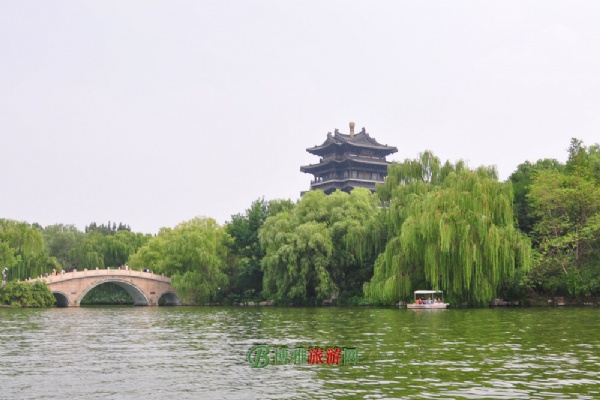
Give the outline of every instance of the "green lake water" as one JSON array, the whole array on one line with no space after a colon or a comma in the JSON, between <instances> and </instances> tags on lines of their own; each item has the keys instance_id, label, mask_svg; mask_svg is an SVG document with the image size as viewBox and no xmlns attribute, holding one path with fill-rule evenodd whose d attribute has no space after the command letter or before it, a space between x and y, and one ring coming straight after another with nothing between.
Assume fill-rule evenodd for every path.
<instances>
[{"instance_id":1,"label":"green lake water","mask_svg":"<svg viewBox=\"0 0 600 400\"><path fill-rule=\"evenodd\" d=\"M99 307L40 310L0 309L0 399L282 399L600 399L600 310L595 308L538 308L418 310L369 308L188 307ZM260 343L274 348L354 348L358 350L358 361L348 364L271 364L263 368L252 368L247 358L249 350Z\"/></svg>"}]
</instances>

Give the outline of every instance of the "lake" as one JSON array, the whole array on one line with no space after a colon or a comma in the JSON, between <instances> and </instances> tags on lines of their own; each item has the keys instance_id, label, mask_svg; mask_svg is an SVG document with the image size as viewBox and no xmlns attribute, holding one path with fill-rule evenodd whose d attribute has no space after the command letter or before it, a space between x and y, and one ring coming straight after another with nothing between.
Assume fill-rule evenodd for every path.
<instances>
[{"instance_id":1,"label":"lake","mask_svg":"<svg viewBox=\"0 0 600 400\"><path fill-rule=\"evenodd\" d=\"M420 310L375 308L211 307L84 307L45 309L0 309L0 399L257 399L600 399L600 310L593 308L519 308ZM272 351L303 349L355 349L359 358L337 359L340 363L303 364L288 362L252 369L254 358L248 359L249 350L257 345L268 345Z\"/></svg>"}]
</instances>

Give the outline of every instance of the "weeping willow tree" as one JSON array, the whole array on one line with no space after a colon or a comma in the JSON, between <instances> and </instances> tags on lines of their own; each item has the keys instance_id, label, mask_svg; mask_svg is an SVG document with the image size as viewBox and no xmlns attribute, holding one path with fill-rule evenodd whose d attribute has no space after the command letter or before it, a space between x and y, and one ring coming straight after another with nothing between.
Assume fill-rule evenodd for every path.
<instances>
[{"instance_id":1,"label":"weeping willow tree","mask_svg":"<svg viewBox=\"0 0 600 400\"><path fill-rule=\"evenodd\" d=\"M34 278L47 272L51 272L53 268L60 268L55 257L49 257L44 248L44 241L41 231L37 228L27 223L6 219L0 218L0 268L8 267L8 280L25 280L29 278Z\"/></svg>"},{"instance_id":2,"label":"weeping willow tree","mask_svg":"<svg viewBox=\"0 0 600 400\"><path fill-rule=\"evenodd\" d=\"M329 297L338 288L332 281L329 262L333 247L330 234L325 224L313 221L301 224L297 217L289 212L283 212L267 220L259 235L267 253L262 261L262 265L264 273L263 282L263 290L266 297L274 297L279 300L288 300L299 301L315 297L321 299Z\"/></svg>"},{"instance_id":3,"label":"weeping willow tree","mask_svg":"<svg viewBox=\"0 0 600 400\"><path fill-rule=\"evenodd\" d=\"M350 194L339 191L326 196L322 191L309 191L292 209L267 218L259 234L260 243L265 252L261 265L263 272L263 293L265 297L303 302L312 299L325 299L337 294L341 297L351 292L360 292L363 283L370 278L375 257L383 248L384 224L380 217L379 198L366 189L355 189Z\"/></svg>"},{"instance_id":4,"label":"weeping willow tree","mask_svg":"<svg viewBox=\"0 0 600 400\"><path fill-rule=\"evenodd\" d=\"M224 271L227 266L229 236L221 226L214 220L210 218L195 218L177 225L174 229L163 228L157 236L152 238L129 259L129 264L135 269L149 268L156 273L162 273L172 278L172 284L181 300L187 303L194 303L199 304L216 300L228 287L228 277Z\"/></svg>"},{"instance_id":5,"label":"weeping willow tree","mask_svg":"<svg viewBox=\"0 0 600 400\"><path fill-rule=\"evenodd\" d=\"M499 182L493 168L468 169L462 162L453 165L447 162L443 166L435 156L428 152L422 154L419 160L411 160L391 166L385 185L379 189L383 199L388 199L390 205L387 214L390 238L384 252L377 258L373 279L364 286L365 295L372 300L390 304L400 300L408 300L413 290L424 289L444 290L453 301L467 301L471 304L483 304L493 298L501 287L521 270L530 269L531 245L527 237L515 228L512 204L512 184Z\"/></svg>"}]
</instances>

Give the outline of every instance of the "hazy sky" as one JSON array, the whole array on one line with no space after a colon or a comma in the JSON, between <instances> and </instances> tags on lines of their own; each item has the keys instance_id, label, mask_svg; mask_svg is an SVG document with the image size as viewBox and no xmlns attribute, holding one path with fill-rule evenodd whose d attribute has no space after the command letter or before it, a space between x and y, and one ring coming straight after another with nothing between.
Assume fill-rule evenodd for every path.
<instances>
[{"instance_id":1,"label":"hazy sky","mask_svg":"<svg viewBox=\"0 0 600 400\"><path fill-rule=\"evenodd\" d=\"M550 157L565 162L570 139L575 136L588 145L600 142L600 1L323 1L121 1L52 1L0 0L0 217L47 225L58 223L74 224L81 229L91 222L125 222L136 232L157 233L160 227L171 227L197 216L214 217L220 224L245 211L255 199L298 198L301 191L308 189L311 175L300 173L299 166L319 161L304 149L324 142L328 131L348 132L348 121L355 121L357 132L363 127L381 143L396 146L399 151L388 159L400 161L430 149L444 161L467 160L470 166L496 165L503 181L524 161Z\"/></svg>"}]
</instances>

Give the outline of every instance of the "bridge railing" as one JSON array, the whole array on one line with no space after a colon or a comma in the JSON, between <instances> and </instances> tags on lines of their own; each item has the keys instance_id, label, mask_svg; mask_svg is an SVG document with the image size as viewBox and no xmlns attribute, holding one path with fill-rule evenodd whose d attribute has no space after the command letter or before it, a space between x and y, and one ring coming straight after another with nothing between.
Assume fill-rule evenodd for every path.
<instances>
[{"instance_id":1,"label":"bridge railing","mask_svg":"<svg viewBox=\"0 0 600 400\"><path fill-rule=\"evenodd\" d=\"M155 274L151 272L147 272L135 270L113 269L106 268L108 269L99 269L89 270L85 269L82 271L61 272L56 275L43 276L35 279L31 279L32 281L41 280L50 283L73 279L88 277L99 277L108 275L112 276L135 277L139 277L171 283L171 279L161 274Z\"/></svg>"}]
</instances>

